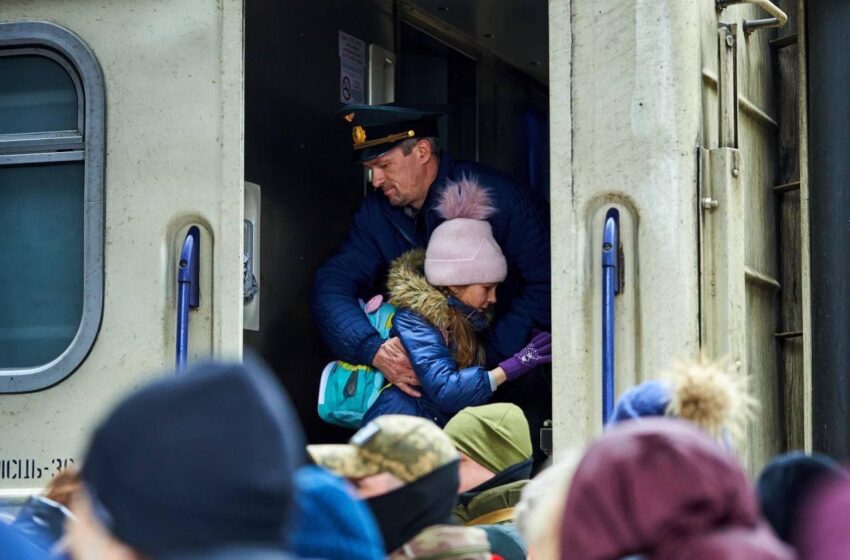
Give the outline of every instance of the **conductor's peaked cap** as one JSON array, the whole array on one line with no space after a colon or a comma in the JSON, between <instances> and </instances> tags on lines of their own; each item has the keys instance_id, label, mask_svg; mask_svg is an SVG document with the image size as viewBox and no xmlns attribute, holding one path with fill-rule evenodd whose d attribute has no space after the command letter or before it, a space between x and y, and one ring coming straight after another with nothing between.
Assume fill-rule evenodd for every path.
<instances>
[{"instance_id":1,"label":"conductor's peaked cap","mask_svg":"<svg viewBox=\"0 0 850 560\"><path fill-rule=\"evenodd\" d=\"M383 155L408 138L439 137L438 120L450 111L450 107L444 105L408 107L391 104L386 105L345 105L338 111L337 116L345 126L350 126L352 137L355 161L365 162Z\"/></svg>"}]
</instances>

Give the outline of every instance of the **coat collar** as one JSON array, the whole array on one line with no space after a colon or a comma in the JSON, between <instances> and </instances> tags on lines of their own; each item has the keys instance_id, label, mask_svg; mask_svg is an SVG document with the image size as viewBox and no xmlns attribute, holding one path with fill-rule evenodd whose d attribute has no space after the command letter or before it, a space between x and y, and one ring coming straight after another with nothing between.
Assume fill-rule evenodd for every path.
<instances>
[{"instance_id":1,"label":"coat collar","mask_svg":"<svg viewBox=\"0 0 850 560\"><path fill-rule=\"evenodd\" d=\"M414 249L402 255L392 263L387 280L387 287L390 297L390 303L396 307L411 309L424 317L437 328L445 330L450 326L450 309L446 296L436 288L428 283L423 272L425 257L425 249Z\"/></svg>"},{"instance_id":2,"label":"coat collar","mask_svg":"<svg viewBox=\"0 0 850 560\"><path fill-rule=\"evenodd\" d=\"M520 499L522 490L529 481L533 461L530 459L511 466L483 484L459 495L458 503L453 511L453 516L465 524L491 512L508 508L514 508Z\"/></svg>"},{"instance_id":3,"label":"coat collar","mask_svg":"<svg viewBox=\"0 0 850 560\"><path fill-rule=\"evenodd\" d=\"M527 482L530 477L533 466L533 459L530 459L517 463L498 473L494 477L474 488L460 495L459 499L461 503L467 503L480 494L493 489L517 482Z\"/></svg>"},{"instance_id":4,"label":"coat collar","mask_svg":"<svg viewBox=\"0 0 850 560\"><path fill-rule=\"evenodd\" d=\"M423 205L424 218L429 235L443 220L437 213L436 209L439 203L440 197L446 186L447 181L450 177L450 173L453 166L453 160L445 152L441 152L439 158L439 166L437 176L429 188L425 203Z\"/></svg>"},{"instance_id":5,"label":"coat collar","mask_svg":"<svg viewBox=\"0 0 850 560\"><path fill-rule=\"evenodd\" d=\"M483 521L479 519L499 510L512 510L519 502L524 488L530 480L520 480L503 484L477 494L467 501L458 503L453 511L453 516L464 524L472 524L471 521L480 520L475 524L486 523L496 523L501 521Z\"/></svg>"}]
</instances>

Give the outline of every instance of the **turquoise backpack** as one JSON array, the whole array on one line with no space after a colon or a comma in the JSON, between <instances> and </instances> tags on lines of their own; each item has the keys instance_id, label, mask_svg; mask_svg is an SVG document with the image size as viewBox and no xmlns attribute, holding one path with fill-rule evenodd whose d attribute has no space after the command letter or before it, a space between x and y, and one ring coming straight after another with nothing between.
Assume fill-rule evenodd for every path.
<instances>
[{"instance_id":1,"label":"turquoise backpack","mask_svg":"<svg viewBox=\"0 0 850 560\"><path fill-rule=\"evenodd\" d=\"M340 360L329 363L322 372L318 399L318 414L326 422L347 428L358 429L361 425L364 414L375 401L386 382L381 372L370 366L350 364ZM383 303L375 310L366 314L370 322L384 339L388 338L396 308L388 303Z\"/></svg>"}]
</instances>

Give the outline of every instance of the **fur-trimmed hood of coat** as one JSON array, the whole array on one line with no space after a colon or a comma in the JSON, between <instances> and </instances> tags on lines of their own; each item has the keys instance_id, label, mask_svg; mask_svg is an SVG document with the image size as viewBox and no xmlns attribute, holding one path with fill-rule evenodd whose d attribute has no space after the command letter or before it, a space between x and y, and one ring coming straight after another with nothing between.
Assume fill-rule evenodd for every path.
<instances>
[{"instance_id":1,"label":"fur-trimmed hood of coat","mask_svg":"<svg viewBox=\"0 0 850 560\"><path fill-rule=\"evenodd\" d=\"M426 279L424 273L425 251L421 249L413 249L403 254L392 262L388 276L387 283L390 303L399 308L408 308L421 315L441 331L446 332L450 325L450 307L446 296L437 288L429 284Z\"/></svg>"}]
</instances>

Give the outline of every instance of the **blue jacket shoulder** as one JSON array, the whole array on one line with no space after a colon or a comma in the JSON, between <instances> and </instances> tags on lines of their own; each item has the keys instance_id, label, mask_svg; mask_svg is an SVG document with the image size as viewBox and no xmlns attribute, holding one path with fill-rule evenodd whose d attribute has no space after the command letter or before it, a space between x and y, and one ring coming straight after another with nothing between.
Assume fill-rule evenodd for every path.
<instances>
[{"instance_id":1,"label":"blue jacket shoulder","mask_svg":"<svg viewBox=\"0 0 850 560\"><path fill-rule=\"evenodd\" d=\"M422 385L423 399L427 398L444 414L450 416L466 407L485 403L492 397L489 372L481 367L475 366L459 369L441 332L420 314L410 309L399 309L396 313L393 325L393 334L399 337L409 356L412 366Z\"/></svg>"}]
</instances>

